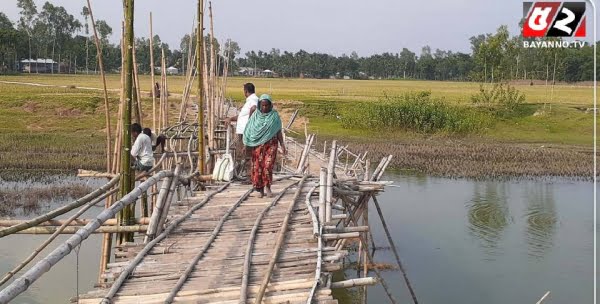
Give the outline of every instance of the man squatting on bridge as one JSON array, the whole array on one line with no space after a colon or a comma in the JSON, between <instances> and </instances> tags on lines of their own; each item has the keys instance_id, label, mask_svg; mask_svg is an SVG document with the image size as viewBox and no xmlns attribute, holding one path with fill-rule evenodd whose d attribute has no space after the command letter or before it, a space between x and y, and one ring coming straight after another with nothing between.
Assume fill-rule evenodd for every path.
<instances>
[{"instance_id":1,"label":"man squatting on bridge","mask_svg":"<svg viewBox=\"0 0 600 304\"><path fill-rule=\"evenodd\" d=\"M149 136L143 133L142 132L142 126L138 123L133 123L131 126L131 134L135 140L133 145L131 149L131 154L134 159L133 168L138 171L143 171L147 172L152 168L154 159L152 150L152 142Z\"/></svg>"},{"instance_id":2,"label":"man squatting on bridge","mask_svg":"<svg viewBox=\"0 0 600 304\"><path fill-rule=\"evenodd\" d=\"M246 99L245 103L237 116L229 117L224 120L228 124L234 121L236 122L237 148L236 146L237 161L241 163L238 172L242 172L246 163L249 158L248 149L242 144L244 131L249 119L257 108L259 99L255 93L255 85L251 83L247 83L243 85L244 95Z\"/></svg>"}]
</instances>

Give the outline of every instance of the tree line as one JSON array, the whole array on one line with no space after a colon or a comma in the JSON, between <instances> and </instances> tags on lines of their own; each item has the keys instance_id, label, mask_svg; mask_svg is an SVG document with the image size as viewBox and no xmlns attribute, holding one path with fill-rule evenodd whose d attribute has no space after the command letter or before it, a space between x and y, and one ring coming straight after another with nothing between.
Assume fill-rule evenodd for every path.
<instances>
[{"instance_id":1,"label":"tree line","mask_svg":"<svg viewBox=\"0 0 600 304\"><path fill-rule=\"evenodd\" d=\"M495 33L482 34L470 38L471 53L434 49L426 45L417 53L405 48L396 53L388 52L361 57L355 52L338 56L316 52L310 53L303 50L292 52L276 49L245 52L245 57L240 57L240 46L234 41L228 40L221 46L217 40L212 39L221 72L226 60L230 65L229 70L232 74L242 66L258 70L272 70L282 77L339 78L364 79L408 79L497 82L507 80L522 80L545 79L572 82L593 80L593 48L590 44L580 48L523 48L523 38L519 35L511 36L506 26L500 26ZM0 73L15 72L18 68L17 62L24 59L52 59L67 67L68 72L89 73L97 71L97 62L88 9L84 6L78 16L72 15L63 7L46 2L41 8L37 8L33 0L17 0L17 5L20 10L18 21L14 22L0 11ZM179 46L172 48L161 40L157 34L153 36L154 65L160 67L161 51L165 52L166 65L183 70L188 70L188 59L195 45L195 35L183 35ZM96 20L96 25L101 42L105 67L108 72L118 72L121 65L121 47L108 40L114 30L103 20ZM140 73L150 73L150 39L142 36L135 39L136 57ZM207 35L204 42L210 59L210 39Z\"/></svg>"}]
</instances>

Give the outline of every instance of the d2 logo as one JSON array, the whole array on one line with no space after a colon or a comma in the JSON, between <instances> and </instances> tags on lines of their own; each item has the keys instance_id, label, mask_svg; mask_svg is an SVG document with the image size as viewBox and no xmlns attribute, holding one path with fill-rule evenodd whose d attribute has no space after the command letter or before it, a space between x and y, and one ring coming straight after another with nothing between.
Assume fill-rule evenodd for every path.
<instances>
[{"instance_id":1,"label":"d2 logo","mask_svg":"<svg viewBox=\"0 0 600 304\"><path fill-rule=\"evenodd\" d=\"M524 2L523 7L524 21L522 33L524 37L586 37L586 20L585 16L586 2Z\"/></svg>"}]
</instances>

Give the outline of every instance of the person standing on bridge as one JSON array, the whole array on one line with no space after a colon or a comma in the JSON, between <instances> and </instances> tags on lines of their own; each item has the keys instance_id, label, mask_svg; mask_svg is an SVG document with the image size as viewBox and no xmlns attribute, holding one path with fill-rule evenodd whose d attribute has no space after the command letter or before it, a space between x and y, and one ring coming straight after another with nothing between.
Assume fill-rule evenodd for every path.
<instances>
[{"instance_id":1,"label":"person standing on bridge","mask_svg":"<svg viewBox=\"0 0 600 304\"><path fill-rule=\"evenodd\" d=\"M284 154L288 154L287 153L282 134L282 124L281 119L277 111L273 109L271 97L267 94L260 95L259 111L255 111L250 118L244 132L243 139L244 145L251 148L252 154L252 165L251 178L254 189L260 193L260 197L264 197L265 191L268 197L272 197L272 193L271 189L273 169L276 159L276 157L279 143Z\"/></svg>"},{"instance_id":2,"label":"person standing on bridge","mask_svg":"<svg viewBox=\"0 0 600 304\"><path fill-rule=\"evenodd\" d=\"M236 124L237 146L236 148L237 152L237 159L240 163L239 171L243 171L245 164L249 158L248 152L246 148L243 144L243 134L249 119L257 108L259 99L255 93L255 85L251 83L247 83L243 85L244 95L246 98L245 104L243 106L238 115L231 117L225 118L226 125L234 121L238 123Z\"/></svg>"},{"instance_id":3,"label":"person standing on bridge","mask_svg":"<svg viewBox=\"0 0 600 304\"><path fill-rule=\"evenodd\" d=\"M131 149L131 155L134 159L134 163L132 166L135 170L139 171L143 171L147 172L152 168L154 159L153 157L152 144L150 137L142 132L142 126L138 123L133 123L131 126L131 134L135 140L133 145Z\"/></svg>"}]
</instances>

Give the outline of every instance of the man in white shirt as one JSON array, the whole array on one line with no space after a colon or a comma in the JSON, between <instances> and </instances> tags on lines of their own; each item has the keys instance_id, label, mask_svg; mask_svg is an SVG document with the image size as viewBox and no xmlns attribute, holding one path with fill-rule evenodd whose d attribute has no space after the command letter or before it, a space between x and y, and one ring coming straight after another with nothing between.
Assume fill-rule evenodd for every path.
<instances>
[{"instance_id":1,"label":"man in white shirt","mask_svg":"<svg viewBox=\"0 0 600 304\"><path fill-rule=\"evenodd\" d=\"M246 97L246 101L243 107L239 112L237 116L230 117L225 119L225 123L230 123L233 121L237 122L236 126L237 146L237 156L238 160L244 160L249 157L247 154L243 144L243 139L242 139L245 128L248 122L249 118L257 108L259 99L255 93L255 86L251 83L245 83L243 89L244 87L244 96Z\"/></svg>"},{"instance_id":2,"label":"man in white shirt","mask_svg":"<svg viewBox=\"0 0 600 304\"><path fill-rule=\"evenodd\" d=\"M131 125L131 133L135 141L131 149L131 154L134 159L133 168L138 171L148 171L152 168L154 159L152 149L152 142L149 136L143 133L142 134L142 129L141 124L135 123Z\"/></svg>"}]
</instances>

